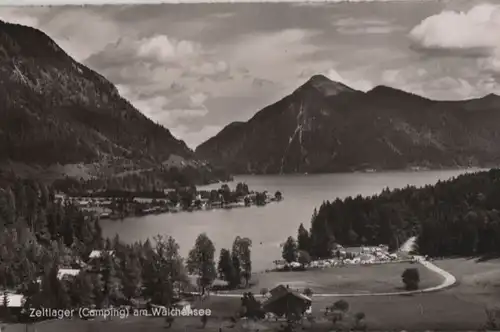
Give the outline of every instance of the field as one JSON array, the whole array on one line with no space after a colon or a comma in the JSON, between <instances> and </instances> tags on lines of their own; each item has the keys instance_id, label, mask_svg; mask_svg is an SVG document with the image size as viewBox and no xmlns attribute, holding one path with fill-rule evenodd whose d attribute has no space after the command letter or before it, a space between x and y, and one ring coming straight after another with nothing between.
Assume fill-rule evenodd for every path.
<instances>
[{"instance_id":1,"label":"field","mask_svg":"<svg viewBox=\"0 0 500 332\"><path fill-rule=\"evenodd\" d=\"M443 280L441 276L427 269L420 264L402 263L391 263L380 265L355 265L314 270L290 272L271 272L254 275L258 282L249 290L256 294L260 294L260 290L263 288L271 289L280 284L289 285L290 288L301 290L305 288L310 288L316 294L328 293L339 294L355 294L396 292L404 290L401 275L406 268L418 268L421 280L420 287L425 288L436 286L440 284Z\"/></svg>"},{"instance_id":2,"label":"field","mask_svg":"<svg viewBox=\"0 0 500 332\"><path fill-rule=\"evenodd\" d=\"M362 312L366 313L366 322L369 330L429 330L468 331L481 329L486 321L485 308L500 304L500 261L493 261L478 263L474 260L462 259L452 259L433 262L457 277L458 284L454 287L438 292L408 296L373 296L343 297L350 305L350 313ZM260 282L255 288L271 286L275 282L285 281L289 282L306 279L311 283L318 284L323 281L332 283L336 280L342 282L340 286L317 287L318 290L346 293L395 289L399 286L401 272L406 266L402 264L391 264L382 266L362 267L350 267L331 270L330 278L327 270L314 272L274 273L260 275ZM140 331L147 332L166 331L164 319L156 318L134 318L104 322L94 321L55 321L37 325L37 332L118 332ZM212 309L212 315L204 331L219 331L219 327L228 325L222 320L231 315L239 308L240 300L236 297L231 298L212 296L201 307ZM313 297L313 312L318 318L318 322L312 325L304 323L308 331L331 331L331 323L322 321L322 309L342 297ZM181 332L201 330L200 318L182 318L177 320L169 331ZM439 277L425 274L423 267L419 266L422 279L422 287L432 286L439 282ZM257 327L261 331L272 331L280 323L266 323ZM233 328L223 327L221 331L247 331L240 322ZM5 332L31 332L35 329L26 330L20 326L11 326ZM342 283L348 277L357 281ZM387 283L382 280L383 276L388 278Z\"/></svg>"}]
</instances>

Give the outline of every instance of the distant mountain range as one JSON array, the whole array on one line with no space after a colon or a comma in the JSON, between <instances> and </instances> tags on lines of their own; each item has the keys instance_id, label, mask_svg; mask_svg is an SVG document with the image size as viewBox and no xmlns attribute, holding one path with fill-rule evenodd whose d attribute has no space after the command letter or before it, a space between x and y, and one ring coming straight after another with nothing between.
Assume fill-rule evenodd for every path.
<instances>
[{"instance_id":1,"label":"distant mountain range","mask_svg":"<svg viewBox=\"0 0 500 332\"><path fill-rule=\"evenodd\" d=\"M215 169L207 163L198 161L184 142L173 137L169 130L151 121L120 96L115 86L99 74L72 59L46 34L36 29L0 21L0 135L0 168L3 172L23 176L46 176L54 179L67 176L86 179L94 177L121 178L132 177L141 178L144 172L148 174L146 182L150 184L163 185L177 181L176 177L182 177L182 170L188 169L187 174L197 182L205 182L226 177L225 172ZM128 186L135 186L134 181L129 181ZM169 171L176 165L176 172Z\"/></svg>"},{"instance_id":2,"label":"distant mountain range","mask_svg":"<svg viewBox=\"0 0 500 332\"><path fill-rule=\"evenodd\" d=\"M440 168L497 165L500 160L500 97L492 94L482 98L462 101L436 101L385 86L379 86L365 93L333 81L321 75L315 75L291 94L258 112L248 122L233 122L216 135L199 146L195 151L198 158L228 169L231 173L240 174L318 173L419 168Z\"/></svg>"}]
</instances>

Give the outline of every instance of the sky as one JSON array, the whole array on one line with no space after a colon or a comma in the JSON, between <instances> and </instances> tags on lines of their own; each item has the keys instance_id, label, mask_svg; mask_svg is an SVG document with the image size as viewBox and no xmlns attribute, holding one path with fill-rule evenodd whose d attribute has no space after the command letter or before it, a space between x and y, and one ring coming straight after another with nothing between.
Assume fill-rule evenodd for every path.
<instances>
[{"instance_id":1,"label":"sky","mask_svg":"<svg viewBox=\"0 0 500 332\"><path fill-rule=\"evenodd\" d=\"M348 1L336 0L337 3L246 3L111 5L106 6L0 7L0 19L41 29L57 42L70 56L98 72L115 84L122 95L149 118L163 125L193 148L214 135L232 121L246 121L262 108L277 101L293 91L315 74L323 74L332 79L364 91L383 84L432 98L453 100L478 97L491 93L500 94L500 5L499 1L461 0L354 0Z\"/></svg>"}]
</instances>

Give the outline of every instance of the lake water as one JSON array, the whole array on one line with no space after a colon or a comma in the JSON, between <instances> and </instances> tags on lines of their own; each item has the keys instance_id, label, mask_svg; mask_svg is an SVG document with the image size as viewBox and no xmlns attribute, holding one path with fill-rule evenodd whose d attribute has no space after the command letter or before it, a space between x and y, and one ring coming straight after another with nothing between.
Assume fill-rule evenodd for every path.
<instances>
[{"instance_id":1,"label":"lake water","mask_svg":"<svg viewBox=\"0 0 500 332\"><path fill-rule=\"evenodd\" d=\"M279 190L283 193L284 201L277 203L271 203L264 207L251 207L228 210L224 209L218 210L175 213L129 218L122 221L102 221L104 237L113 237L117 232L122 240L130 242L152 238L158 234L173 236L179 244L181 253L185 257L194 244L196 237L204 231L214 243L217 249L217 259L220 248L231 248L235 236L249 237L253 242L252 254L253 270L257 271L272 267L272 261L281 258L280 244L290 235L296 237L298 226L302 223L309 230L311 217L315 207L319 207L323 201L350 196L377 194L385 188L400 188L409 185L421 186L435 183L439 180L446 180L458 175L476 170L443 170L441 171L361 173L308 175L256 176L236 176L234 182L229 184L233 189L238 182L246 182L251 190L263 191L267 190L272 193ZM220 188L220 184L201 187L204 189Z\"/></svg>"}]
</instances>

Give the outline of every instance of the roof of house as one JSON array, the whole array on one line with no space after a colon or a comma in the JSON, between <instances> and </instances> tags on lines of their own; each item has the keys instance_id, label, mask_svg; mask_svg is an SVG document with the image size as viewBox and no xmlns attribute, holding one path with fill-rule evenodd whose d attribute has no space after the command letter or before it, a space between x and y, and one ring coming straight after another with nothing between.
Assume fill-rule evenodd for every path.
<instances>
[{"instance_id":1,"label":"roof of house","mask_svg":"<svg viewBox=\"0 0 500 332\"><path fill-rule=\"evenodd\" d=\"M191 306L191 303L185 300L181 300L181 301L175 303L174 305L177 306L182 307Z\"/></svg>"},{"instance_id":2,"label":"roof of house","mask_svg":"<svg viewBox=\"0 0 500 332\"><path fill-rule=\"evenodd\" d=\"M290 295L300 299L305 302L307 303L311 303L312 302L311 298L308 297L301 293L286 287L282 285L279 285L276 287L269 291L271 295L270 297L263 305L264 307L269 305L285 297Z\"/></svg>"},{"instance_id":3,"label":"roof of house","mask_svg":"<svg viewBox=\"0 0 500 332\"><path fill-rule=\"evenodd\" d=\"M6 293L8 302L7 307L12 308L18 308L23 306L24 298L23 294ZM3 306L4 299L4 295L2 292L0 295L0 306Z\"/></svg>"},{"instance_id":4,"label":"roof of house","mask_svg":"<svg viewBox=\"0 0 500 332\"><path fill-rule=\"evenodd\" d=\"M374 246L361 246L359 247L348 247L343 249L347 252L360 253L361 253L364 251L371 251L376 249L380 247Z\"/></svg>"},{"instance_id":5,"label":"roof of house","mask_svg":"<svg viewBox=\"0 0 500 332\"><path fill-rule=\"evenodd\" d=\"M80 269L59 269L58 272L58 278L60 279L66 275L73 276L75 276L79 274L80 273Z\"/></svg>"},{"instance_id":6,"label":"roof of house","mask_svg":"<svg viewBox=\"0 0 500 332\"><path fill-rule=\"evenodd\" d=\"M89 258L97 258L101 257L101 255L106 251L98 250L94 250L90 253ZM108 252L108 254L113 255L114 253L114 251L110 250L106 252Z\"/></svg>"},{"instance_id":7,"label":"roof of house","mask_svg":"<svg viewBox=\"0 0 500 332\"><path fill-rule=\"evenodd\" d=\"M362 247L346 247L348 248L344 248L344 249L346 252L361 253L362 251Z\"/></svg>"}]
</instances>

